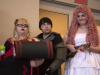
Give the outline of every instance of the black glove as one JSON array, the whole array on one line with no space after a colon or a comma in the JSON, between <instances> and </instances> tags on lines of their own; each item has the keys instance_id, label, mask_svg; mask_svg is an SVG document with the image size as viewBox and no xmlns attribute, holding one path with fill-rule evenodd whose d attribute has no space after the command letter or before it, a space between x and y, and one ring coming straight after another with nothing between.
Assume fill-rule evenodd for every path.
<instances>
[{"instance_id":1,"label":"black glove","mask_svg":"<svg viewBox=\"0 0 100 75\"><path fill-rule=\"evenodd\" d=\"M46 72L47 75L52 75L52 70L48 69Z\"/></svg>"}]
</instances>

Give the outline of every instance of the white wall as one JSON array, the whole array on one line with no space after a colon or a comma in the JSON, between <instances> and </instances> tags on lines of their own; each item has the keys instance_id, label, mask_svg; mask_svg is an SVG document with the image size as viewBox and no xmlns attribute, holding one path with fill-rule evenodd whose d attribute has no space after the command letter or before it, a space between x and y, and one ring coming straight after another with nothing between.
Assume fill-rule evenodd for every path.
<instances>
[{"instance_id":1,"label":"white wall","mask_svg":"<svg viewBox=\"0 0 100 75\"><path fill-rule=\"evenodd\" d=\"M73 12L75 8L61 5L48 2L42 1L40 1L40 7L38 8L45 10L56 12L66 14L70 15L69 16L69 26L72 19L73 13ZM100 13L93 12L94 16L94 17L96 20L100 20ZM58 0L61 1L67 1L65 0ZM72 1L70 0L66 0L70 2Z\"/></svg>"},{"instance_id":2,"label":"white wall","mask_svg":"<svg viewBox=\"0 0 100 75\"><path fill-rule=\"evenodd\" d=\"M74 8L62 6L57 4L50 3L43 1L41 1L40 4L40 9L51 11L61 13L70 15L69 16L69 23L70 25L70 21L71 21Z\"/></svg>"},{"instance_id":3,"label":"white wall","mask_svg":"<svg viewBox=\"0 0 100 75\"><path fill-rule=\"evenodd\" d=\"M100 10L100 0L87 0L87 5L91 8ZM79 4L74 2L74 0L54 0L56 1L65 2L63 3L68 3L76 5L81 5Z\"/></svg>"},{"instance_id":4,"label":"white wall","mask_svg":"<svg viewBox=\"0 0 100 75\"><path fill-rule=\"evenodd\" d=\"M39 0L0 0L0 45L4 43L6 39L9 39L7 38L12 37L14 24L14 20L18 18L24 18L28 20L30 24L30 27L32 36L36 36L38 33L38 27L39 13Z\"/></svg>"}]
</instances>

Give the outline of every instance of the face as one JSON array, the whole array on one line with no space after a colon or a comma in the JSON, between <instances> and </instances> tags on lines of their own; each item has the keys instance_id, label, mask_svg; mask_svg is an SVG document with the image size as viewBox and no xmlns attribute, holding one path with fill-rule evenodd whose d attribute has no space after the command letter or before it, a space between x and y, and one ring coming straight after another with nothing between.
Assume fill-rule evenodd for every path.
<instances>
[{"instance_id":1,"label":"face","mask_svg":"<svg viewBox=\"0 0 100 75\"><path fill-rule=\"evenodd\" d=\"M16 25L16 30L19 35L22 35L26 33L28 29L28 24L24 23L23 24L19 23L17 24Z\"/></svg>"},{"instance_id":2,"label":"face","mask_svg":"<svg viewBox=\"0 0 100 75\"><path fill-rule=\"evenodd\" d=\"M87 14L80 12L79 12L77 16L77 18L79 25L86 25L87 24L87 20L88 20Z\"/></svg>"},{"instance_id":3,"label":"face","mask_svg":"<svg viewBox=\"0 0 100 75\"><path fill-rule=\"evenodd\" d=\"M41 29L43 33L47 34L51 32L52 28L50 24L48 23L44 23L41 25Z\"/></svg>"}]
</instances>

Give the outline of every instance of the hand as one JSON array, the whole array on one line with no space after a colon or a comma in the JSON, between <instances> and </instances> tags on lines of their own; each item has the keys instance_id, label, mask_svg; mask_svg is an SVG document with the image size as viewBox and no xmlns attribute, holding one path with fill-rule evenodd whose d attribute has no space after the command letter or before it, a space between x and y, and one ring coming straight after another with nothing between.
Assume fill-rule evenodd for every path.
<instances>
[{"instance_id":1,"label":"hand","mask_svg":"<svg viewBox=\"0 0 100 75\"><path fill-rule=\"evenodd\" d=\"M53 72L51 68L48 68L45 73L45 75L52 75Z\"/></svg>"},{"instance_id":2,"label":"hand","mask_svg":"<svg viewBox=\"0 0 100 75\"><path fill-rule=\"evenodd\" d=\"M41 65L42 63L43 65L44 59L35 59L35 61L37 65L37 67Z\"/></svg>"},{"instance_id":3,"label":"hand","mask_svg":"<svg viewBox=\"0 0 100 75\"><path fill-rule=\"evenodd\" d=\"M71 52L76 52L77 51L74 46L74 45L67 44L67 46Z\"/></svg>"},{"instance_id":4,"label":"hand","mask_svg":"<svg viewBox=\"0 0 100 75\"><path fill-rule=\"evenodd\" d=\"M85 43L87 44L82 44L80 47L80 49L84 50L88 50L90 48L91 44L92 43Z\"/></svg>"},{"instance_id":5,"label":"hand","mask_svg":"<svg viewBox=\"0 0 100 75\"><path fill-rule=\"evenodd\" d=\"M84 48L89 49L91 45L91 43L86 43L88 44L84 44Z\"/></svg>"},{"instance_id":6,"label":"hand","mask_svg":"<svg viewBox=\"0 0 100 75\"><path fill-rule=\"evenodd\" d=\"M30 60L30 66L33 67L37 67L36 64L35 60Z\"/></svg>"},{"instance_id":7,"label":"hand","mask_svg":"<svg viewBox=\"0 0 100 75\"><path fill-rule=\"evenodd\" d=\"M37 67L41 65L42 63L43 65L44 59L36 59L34 60L30 60L30 63L31 67Z\"/></svg>"}]
</instances>

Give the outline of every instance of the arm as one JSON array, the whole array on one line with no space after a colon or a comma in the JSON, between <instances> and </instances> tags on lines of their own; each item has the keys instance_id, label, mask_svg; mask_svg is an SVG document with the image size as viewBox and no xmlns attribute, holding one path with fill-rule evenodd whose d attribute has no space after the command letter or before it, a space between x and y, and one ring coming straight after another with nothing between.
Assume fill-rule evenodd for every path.
<instances>
[{"instance_id":1,"label":"arm","mask_svg":"<svg viewBox=\"0 0 100 75\"><path fill-rule=\"evenodd\" d=\"M91 47L87 50L97 53L100 53L100 46L98 47L90 46Z\"/></svg>"},{"instance_id":2,"label":"arm","mask_svg":"<svg viewBox=\"0 0 100 75\"><path fill-rule=\"evenodd\" d=\"M5 53L11 48L11 44L8 40L4 43L5 49Z\"/></svg>"},{"instance_id":3,"label":"arm","mask_svg":"<svg viewBox=\"0 0 100 75\"><path fill-rule=\"evenodd\" d=\"M43 65L44 59L34 59L36 60L31 60L30 63L31 67L37 67L41 65L42 63ZM38 41L40 40L36 38L32 38L36 41Z\"/></svg>"},{"instance_id":4,"label":"arm","mask_svg":"<svg viewBox=\"0 0 100 75\"><path fill-rule=\"evenodd\" d=\"M98 47L90 46L90 48L86 50L88 50L96 53L100 53L100 27L98 25L97 27L99 38L99 46Z\"/></svg>"},{"instance_id":5,"label":"arm","mask_svg":"<svg viewBox=\"0 0 100 75\"><path fill-rule=\"evenodd\" d=\"M76 48L75 50L74 45L72 45L68 44L67 38L68 40L68 35L67 34L65 35L63 41L64 39L64 46L72 52L76 52Z\"/></svg>"},{"instance_id":6,"label":"arm","mask_svg":"<svg viewBox=\"0 0 100 75\"><path fill-rule=\"evenodd\" d=\"M53 44L55 47L56 48L55 59L52 63L48 68L47 71L51 73L51 74L55 71L60 67L61 67L62 63L64 63L66 59L66 47L65 49L63 41L60 35L58 34L57 34L54 39L53 42Z\"/></svg>"},{"instance_id":7,"label":"arm","mask_svg":"<svg viewBox=\"0 0 100 75\"><path fill-rule=\"evenodd\" d=\"M1 62L4 55L11 47L11 44L8 40L4 43L5 49L3 52L0 52L0 60Z\"/></svg>"}]
</instances>

